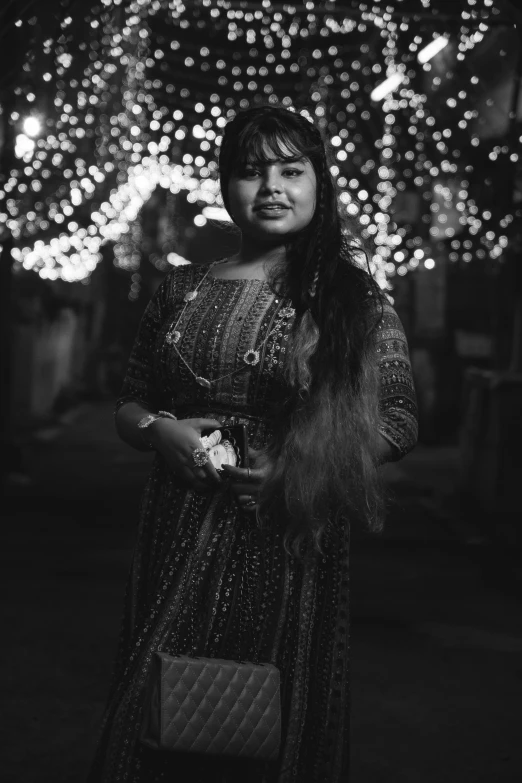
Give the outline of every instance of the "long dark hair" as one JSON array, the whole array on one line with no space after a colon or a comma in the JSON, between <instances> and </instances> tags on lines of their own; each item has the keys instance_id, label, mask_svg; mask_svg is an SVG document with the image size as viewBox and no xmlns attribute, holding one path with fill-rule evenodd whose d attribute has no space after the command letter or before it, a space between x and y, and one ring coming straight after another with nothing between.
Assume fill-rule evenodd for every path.
<instances>
[{"instance_id":1,"label":"long dark hair","mask_svg":"<svg viewBox=\"0 0 522 783\"><path fill-rule=\"evenodd\" d=\"M383 492L378 473L379 388L373 336L382 314L381 290L359 260L365 258L356 226L340 210L336 186L330 174L327 148L317 127L299 113L277 106L263 106L238 113L225 127L219 158L221 188L224 205L229 208L228 187L231 175L247 164L298 155L308 158L317 178L316 208L311 222L302 232L289 238L285 261L272 269L269 280L276 290L291 298L296 315L284 368L289 391L276 418L273 437L264 452L270 463L270 473L260 489L259 519L275 518L284 523L284 549L298 556L310 541L318 552L327 529L340 532L350 522L360 523L373 532L382 528Z\"/></svg>"}]
</instances>

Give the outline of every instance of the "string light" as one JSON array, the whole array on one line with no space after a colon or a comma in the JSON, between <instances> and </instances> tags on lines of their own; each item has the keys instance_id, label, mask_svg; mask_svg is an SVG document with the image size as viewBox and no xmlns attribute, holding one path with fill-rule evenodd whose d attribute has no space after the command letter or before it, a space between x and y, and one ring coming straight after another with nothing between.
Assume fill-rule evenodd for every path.
<instances>
[{"instance_id":1,"label":"string light","mask_svg":"<svg viewBox=\"0 0 522 783\"><path fill-rule=\"evenodd\" d=\"M418 62L422 64L429 62L432 58L448 45L449 39L443 35L435 38L420 51L417 56Z\"/></svg>"},{"instance_id":2,"label":"string light","mask_svg":"<svg viewBox=\"0 0 522 783\"><path fill-rule=\"evenodd\" d=\"M401 0L389 5L345 10L309 0L301 5L202 0L197 5L175 0L101 0L101 11L88 10L76 26L74 43L69 35L70 17L62 19L60 35L39 43L39 49L23 66L15 110L9 118L16 130L16 164L0 192L0 220L14 236L13 258L20 269L37 271L42 278L76 281L88 278L102 258L103 245L114 244L115 264L138 276L143 242L140 211L157 187L195 206L194 230L202 229L208 221L231 222L218 190L217 158L224 125L238 110L264 102L280 103L314 120L330 138L335 162L331 170L339 189L342 208L359 221L363 235L374 240L371 267L383 288L393 276L435 267L434 246L451 241L450 259L468 261L479 251L494 261L502 257L514 216L474 202L469 185L474 163L469 150L484 149L492 163L505 158L515 164L518 150L490 143L476 132L478 78L470 71L465 84L445 62L460 63L490 35L489 18L496 10L490 0L468 0L461 9L461 29L448 31L435 16L419 25L415 16L402 11ZM396 221L398 203L411 192L419 193L422 209L415 219ZM431 98L444 87L444 111ZM132 276L134 297L139 294L140 280ZM374 32L378 42L370 52L369 37ZM426 93L412 89L424 79ZM169 252L161 263L173 263ZM51 96L45 106L39 95Z\"/></svg>"},{"instance_id":3,"label":"string light","mask_svg":"<svg viewBox=\"0 0 522 783\"><path fill-rule=\"evenodd\" d=\"M373 90L370 96L371 100L375 101L379 101L396 90L403 82L405 77L404 73L396 71L389 76L377 87Z\"/></svg>"}]
</instances>

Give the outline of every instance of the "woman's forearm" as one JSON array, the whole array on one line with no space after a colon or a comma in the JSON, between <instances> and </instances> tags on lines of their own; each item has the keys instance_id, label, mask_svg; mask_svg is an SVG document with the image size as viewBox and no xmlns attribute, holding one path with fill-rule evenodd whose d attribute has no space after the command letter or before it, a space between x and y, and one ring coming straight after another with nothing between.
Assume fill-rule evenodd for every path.
<instances>
[{"instance_id":1,"label":"woman's forearm","mask_svg":"<svg viewBox=\"0 0 522 783\"><path fill-rule=\"evenodd\" d=\"M155 422L150 425L145 430L141 430L138 426L139 421L151 411L143 406L136 402L128 402L121 406L115 416L115 423L117 432L120 438L126 443L132 447L140 451L149 451L153 448L147 443L150 428L155 427Z\"/></svg>"}]
</instances>

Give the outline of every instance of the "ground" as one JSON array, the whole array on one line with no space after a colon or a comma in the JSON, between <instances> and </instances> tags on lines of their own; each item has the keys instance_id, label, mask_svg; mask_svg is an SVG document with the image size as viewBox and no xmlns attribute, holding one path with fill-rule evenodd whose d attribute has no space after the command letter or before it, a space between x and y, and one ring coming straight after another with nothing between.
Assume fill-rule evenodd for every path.
<instances>
[{"instance_id":1,"label":"ground","mask_svg":"<svg viewBox=\"0 0 522 783\"><path fill-rule=\"evenodd\" d=\"M522 778L522 744L520 740L520 705L522 701L522 618L519 593L519 553L494 542L454 500L458 469L458 450L420 446L403 461L383 468L392 499L384 536L354 535L351 553L352 595L352 783L514 783ZM82 783L91 755L107 691L137 517L137 506L150 458L123 445L114 433L111 403L87 404L28 436L22 446L26 475L12 475L2 504L3 654L4 687L1 726L4 750L1 783Z\"/></svg>"}]
</instances>

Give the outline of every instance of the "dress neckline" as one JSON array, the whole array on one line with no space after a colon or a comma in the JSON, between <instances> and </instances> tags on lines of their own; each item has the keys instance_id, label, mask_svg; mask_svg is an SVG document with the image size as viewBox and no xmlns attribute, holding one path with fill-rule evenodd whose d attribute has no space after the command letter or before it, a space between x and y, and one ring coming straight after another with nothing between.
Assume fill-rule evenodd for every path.
<instances>
[{"instance_id":1,"label":"dress neckline","mask_svg":"<svg viewBox=\"0 0 522 783\"><path fill-rule=\"evenodd\" d=\"M224 258L211 263L208 271L208 275L210 279L222 282L245 283L254 283L252 282L267 284L269 283L266 279L258 278L222 278L216 277L213 273L213 267L218 265L228 259Z\"/></svg>"}]
</instances>

